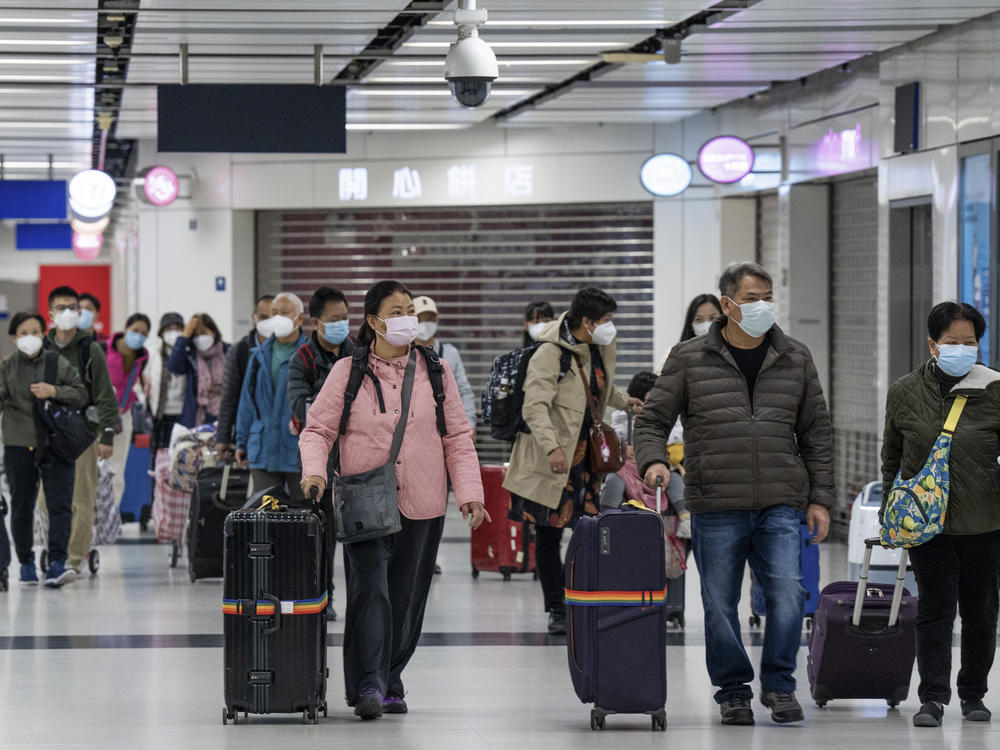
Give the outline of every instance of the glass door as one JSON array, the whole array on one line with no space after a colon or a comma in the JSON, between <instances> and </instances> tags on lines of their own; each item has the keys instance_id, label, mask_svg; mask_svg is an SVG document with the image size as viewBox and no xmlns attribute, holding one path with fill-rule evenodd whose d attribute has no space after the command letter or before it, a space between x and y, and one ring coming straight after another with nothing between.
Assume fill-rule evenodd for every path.
<instances>
[{"instance_id":1,"label":"glass door","mask_svg":"<svg viewBox=\"0 0 1000 750\"><path fill-rule=\"evenodd\" d=\"M981 360L988 365L995 366L998 340L993 321L996 317L996 265L993 261L995 256L996 238L997 154L1000 149L1000 138L963 145L960 154L959 277L958 299L972 305L981 312L987 323L987 331L981 343Z\"/></svg>"}]
</instances>

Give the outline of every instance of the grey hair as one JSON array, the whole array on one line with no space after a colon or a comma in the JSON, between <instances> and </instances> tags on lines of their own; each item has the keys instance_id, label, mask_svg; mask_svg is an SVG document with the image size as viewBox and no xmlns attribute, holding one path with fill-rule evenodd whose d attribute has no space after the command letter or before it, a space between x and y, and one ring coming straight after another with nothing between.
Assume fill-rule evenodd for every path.
<instances>
[{"instance_id":1,"label":"grey hair","mask_svg":"<svg viewBox=\"0 0 1000 750\"><path fill-rule=\"evenodd\" d=\"M773 288L773 279L769 272L762 266L754 262L742 262L731 264L724 269L719 279L719 288L721 295L732 299L736 293L743 278L748 275L756 277L766 282Z\"/></svg>"},{"instance_id":2,"label":"grey hair","mask_svg":"<svg viewBox=\"0 0 1000 750\"><path fill-rule=\"evenodd\" d=\"M292 302L297 312L301 314L304 310L304 303L298 295L288 292L282 292L275 296L272 302L275 302L281 299L286 299Z\"/></svg>"}]
</instances>

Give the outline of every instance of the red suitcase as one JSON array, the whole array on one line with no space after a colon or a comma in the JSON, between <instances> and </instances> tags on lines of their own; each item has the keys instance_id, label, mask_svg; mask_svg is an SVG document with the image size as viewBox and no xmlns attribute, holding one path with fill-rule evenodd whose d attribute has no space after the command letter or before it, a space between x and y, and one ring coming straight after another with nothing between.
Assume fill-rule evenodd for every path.
<instances>
[{"instance_id":1,"label":"red suitcase","mask_svg":"<svg viewBox=\"0 0 1000 750\"><path fill-rule=\"evenodd\" d=\"M485 524L471 533L471 553L472 575L476 579L481 571L500 572L506 582L515 573L533 573L535 569L534 543L532 539L533 531L529 522L516 522L509 520L510 493L501 486L507 470L504 466L484 465L481 469L486 508L493 521L489 524Z\"/></svg>"}]
</instances>

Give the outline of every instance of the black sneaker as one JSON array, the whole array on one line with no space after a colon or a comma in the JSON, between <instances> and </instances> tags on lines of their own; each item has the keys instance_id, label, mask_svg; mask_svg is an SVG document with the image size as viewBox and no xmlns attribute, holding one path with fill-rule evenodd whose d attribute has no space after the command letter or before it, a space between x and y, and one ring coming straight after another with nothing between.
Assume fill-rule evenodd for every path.
<instances>
[{"instance_id":1,"label":"black sneaker","mask_svg":"<svg viewBox=\"0 0 1000 750\"><path fill-rule=\"evenodd\" d=\"M923 702L920 709L913 717L913 725L917 727L937 727L941 726L943 718L943 704L935 701Z\"/></svg>"},{"instance_id":2,"label":"black sneaker","mask_svg":"<svg viewBox=\"0 0 1000 750\"><path fill-rule=\"evenodd\" d=\"M968 721L987 722L991 720L991 712L986 708L981 699L970 699L961 701L961 709L963 717Z\"/></svg>"},{"instance_id":3,"label":"black sneaker","mask_svg":"<svg viewBox=\"0 0 1000 750\"><path fill-rule=\"evenodd\" d=\"M401 697L389 695L385 699L383 703L383 709L385 714L404 714L408 713L408 707L404 699Z\"/></svg>"},{"instance_id":4,"label":"black sneaker","mask_svg":"<svg viewBox=\"0 0 1000 750\"><path fill-rule=\"evenodd\" d=\"M565 611L553 611L549 613L548 628L548 633L552 635L567 635L567 629L566 615Z\"/></svg>"},{"instance_id":5,"label":"black sneaker","mask_svg":"<svg viewBox=\"0 0 1000 750\"><path fill-rule=\"evenodd\" d=\"M751 726L755 724L754 716L749 697L740 695L728 699L719 704L721 716L721 724L726 725Z\"/></svg>"},{"instance_id":6,"label":"black sneaker","mask_svg":"<svg viewBox=\"0 0 1000 750\"><path fill-rule=\"evenodd\" d=\"M793 693L780 693L763 691L760 696L761 703L771 710L771 715L773 722L781 724L798 722L804 720L804 713Z\"/></svg>"},{"instance_id":7,"label":"black sneaker","mask_svg":"<svg viewBox=\"0 0 1000 750\"><path fill-rule=\"evenodd\" d=\"M384 698L381 692L376 689L369 688L362 691L355 704L355 715L359 717L363 720L373 720L381 717L384 710Z\"/></svg>"}]
</instances>

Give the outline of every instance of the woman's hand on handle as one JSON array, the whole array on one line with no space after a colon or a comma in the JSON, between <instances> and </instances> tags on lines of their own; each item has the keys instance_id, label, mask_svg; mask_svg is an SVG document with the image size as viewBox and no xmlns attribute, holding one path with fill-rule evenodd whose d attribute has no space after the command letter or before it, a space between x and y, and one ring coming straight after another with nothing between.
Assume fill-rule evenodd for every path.
<instances>
[{"instance_id":1,"label":"woman's hand on handle","mask_svg":"<svg viewBox=\"0 0 1000 750\"><path fill-rule=\"evenodd\" d=\"M656 488L658 478L661 482L664 489L669 485L671 476L669 467L663 463L653 463L647 470L644 477L644 481L647 487Z\"/></svg>"},{"instance_id":2,"label":"woman's hand on handle","mask_svg":"<svg viewBox=\"0 0 1000 750\"><path fill-rule=\"evenodd\" d=\"M325 477L315 475L311 475L304 478L300 484L303 494L307 497L312 498L314 490L317 498L322 495L326 488L327 483Z\"/></svg>"},{"instance_id":3,"label":"woman's hand on handle","mask_svg":"<svg viewBox=\"0 0 1000 750\"><path fill-rule=\"evenodd\" d=\"M474 530L478 529L484 521L491 523L492 519L482 503L478 502L470 502L462 505L460 509L464 520L467 520L471 529Z\"/></svg>"}]
</instances>

